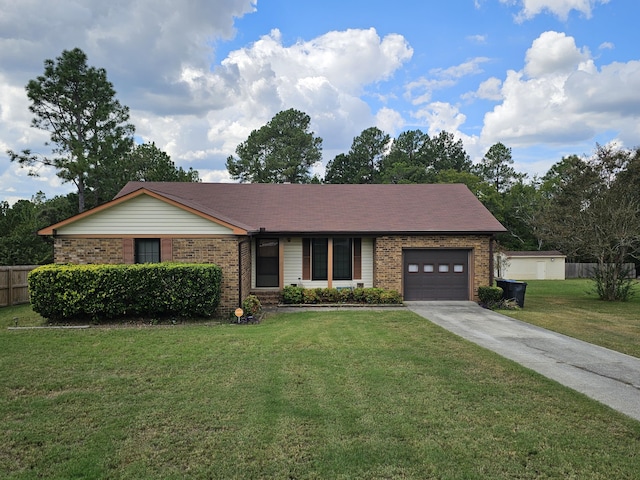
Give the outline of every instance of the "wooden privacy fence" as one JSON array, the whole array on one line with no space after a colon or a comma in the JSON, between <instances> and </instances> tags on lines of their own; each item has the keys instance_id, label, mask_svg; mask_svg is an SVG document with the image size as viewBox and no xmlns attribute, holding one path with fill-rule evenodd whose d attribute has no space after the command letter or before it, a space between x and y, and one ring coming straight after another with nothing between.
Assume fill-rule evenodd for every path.
<instances>
[{"instance_id":1,"label":"wooden privacy fence","mask_svg":"<svg viewBox=\"0 0 640 480\"><path fill-rule=\"evenodd\" d=\"M37 267L36 265L26 265L24 266L4 266L0 267L0 307L8 306L27 303L30 301L28 287L28 283L27 279L29 272Z\"/></svg>"},{"instance_id":2,"label":"wooden privacy fence","mask_svg":"<svg viewBox=\"0 0 640 480\"><path fill-rule=\"evenodd\" d=\"M597 263L565 263L565 278L591 278L593 270L597 267ZM635 263L628 263L624 266L630 270L629 277L634 279L636 276Z\"/></svg>"}]
</instances>

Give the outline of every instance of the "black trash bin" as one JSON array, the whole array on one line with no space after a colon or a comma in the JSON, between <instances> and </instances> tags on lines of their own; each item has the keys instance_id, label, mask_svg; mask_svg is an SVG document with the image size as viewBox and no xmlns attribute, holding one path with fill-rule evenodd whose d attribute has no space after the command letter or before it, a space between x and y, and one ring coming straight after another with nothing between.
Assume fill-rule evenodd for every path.
<instances>
[{"instance_id":1,"label":"black trash bin","mask_svg":"<svg viewBox=\"0 0 640 480\"><path fill-rule=\"evenodd\" d=\"M517 305L521 308L525 307L524 306L524 302L526 290L527 283L521 281L500 279L496 281L497 286L503 289L503 293L502 298L506 300L515 300Z\"/></svg>"}]
</instances>

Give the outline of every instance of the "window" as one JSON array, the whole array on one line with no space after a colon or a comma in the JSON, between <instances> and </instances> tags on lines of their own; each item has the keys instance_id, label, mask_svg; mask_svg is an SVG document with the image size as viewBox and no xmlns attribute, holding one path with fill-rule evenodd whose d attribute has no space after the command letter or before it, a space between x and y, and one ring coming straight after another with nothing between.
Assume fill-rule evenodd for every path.
<instances>
[{"instance_id":1,"label":"window","mask_svg":"<svg viewBox=\"0 0 640 480\"><path fill-rule=\"evenodd\" d=\"M350 238L335 238L333 241L333 280L352 280L352 242Z\"/></svg>"},{"instance_id":2,"label":"window","mask_svg":"<svg viewBox=\"0 0 640 480\"><path fill-rule=\"evenodd\" d=\"M441 273L445 273L449 272L449 264L439 264L438 267L438 271Z\"/></svg>"},{"instance_id":3,"label":"window","mask_svg":"<svg viewBox=\"0 0 640 480\"><path fill-rule=\"evenodd\" d=\"M329 261L332 268L332 280L353 280L362 278L362 238L332 238L331 258L329 254L329 238L304 238L302 245L302 280L325 281L329 279Z\"/></svg>"},{"instance_id":4,"label":"window","mask_svg":"<svg viewBox=\"0 0 640 480\"><path fill-rule=\"evenodd\" d=\"M423 267L423 272L426 273L433 273L434 271L434 265L432 264L424 264Z\"/></svg>"},{"instance_id":5,"label":"window","mask_svg":"<svg viewBox=\"0 0 640 480\"><path fill-rule=\"evenodd\" d=\"M411 273L417 273L419 270L419 265L417 264L409 264L408 267L408 272Z\"/></svg>"},{"instance_id":6,"label":"window","mask_svg":"<svg viewBox=\"0 0 640 480\"><path fill-rule=\"evenodd\" d=\"M328 280L328 238L315 238L311 240L312 272L312 280Z\"/></svg>"},{"instance_id":7,"label":"window","mask_svg":"<svg viewBox=\"0 0 640 480\"><path fill-rule=\"evenodd\" d=\"M160 262L160 239L135 239L135 263L156 263Z\"/></svg>"},{"instance_id":8,"label":"window","mask_svg":"<svg viewBox=\"0 0 640 480\"><path fill-rule=\"evenodd\" d=\"M454 264L454 268L453 269L454 273L463 273L464 271L464 265L462 264Z\"/></svg>"}]
</instances>

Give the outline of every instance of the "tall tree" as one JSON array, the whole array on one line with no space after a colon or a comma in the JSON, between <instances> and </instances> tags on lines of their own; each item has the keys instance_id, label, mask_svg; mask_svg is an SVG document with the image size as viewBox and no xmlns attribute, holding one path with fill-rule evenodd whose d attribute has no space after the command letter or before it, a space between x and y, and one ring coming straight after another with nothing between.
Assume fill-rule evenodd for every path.
<instances>
[{"instance_id":1,"label":"tall tree","mask_svg":"<svg viewBox=\"0 0 640 480\"><path fill-rule=\"evenodd\" d=\"M81 213L85 208L86 185L88 176L103 164L122 157L130 150L133 143L134 126L129 123L129 109L116 101L114 87L107 79L106 71L102 68L88 67L85 53L77 48L69 51L65 50L56 60L47 59L44 63L44 74L28 82L26 89L31 104L29 109L34 115L32 126L50 133L51 156L35 154L28 148L19 154L12 151L8 152L12 161L18 161L22 166L32 167L39 165L53 166L62 180L76 184L78 195L78 209ZM29 174L38 175L35 170L31 169Z\"/></svg>"},{"instance_id":2,"label":"tall tree","mask_svg":"<svg viewBox=\"0 0 640 480\"><path fill-rule=\"evenodd\" d=\"M42 192L38 192L31 200L20 200L11 206L6 202L0 202L0 265L24 265L49 263L53 261L53 244L51 239L36 235L39 229L62 220L76 213L76 206L66 197L58 197L48 200Z\"/></svg>"},{"instance_id":3,"label":"tall tree","mask_svg":"<svg viewBox=\"0 0 640 480\"><path fill-rule=\"evenodd\" d=\"M461 139L456 141L453 134L442 130L437 136L431 138L427 144L426 155L426 163L427 171L430 177L429 181L433 183L438 173L445 170L454 170L458 172L470 172L472 167L472 163L469 156L464 149L463 143Z\"/></svg>"},{"instance_id":4,"label":"tall tree","mask_svg":"<svg viewBox=\"0 0 640 480\"><path fill-rule=\"evenodd\" d=\"M380 176L382 183L428 183L429 179L426 168L430 141L429 135L419 130L410 130L401 133L392 143L388 155L385 156L380 163Z\"/></svg>"},{"instance_id":5,"label":"tall tree","mask_svg":"<svg viewBox=\"0 0 640 480\"><path fill-rule=\"evenodd\" d=\"M177 167L168 154L157 147L154 142L135 145L133 149L121 158L114 162L100 164L97 169L87 180L87 185L91 187L96 205L111 200L122 188L129 181L155 181L178 182L200 182L199 173L191 168L185 170L181 167Z\"/></svg>"},{"instance_id":6,"label":"tall tree","mask_svg":"<svg viewBox=\"0 0 640 480\"><path fill-rule=\"evenodd\" d=\"M436 183L441 172L451 171L460 172L472 172L472 163L469 156L464 149L462 140L456 140L453 134L442 130L437 136L431 137L419 130L411 130L402 133L394 141L388 153L380 164L380 177L383 183Z\"/></svg>"},{"instance_id":7,"label":"tall tree","mask_svg":"<svg viewBox=\"0 0 640 480\"><path fill-rule=\"evenodd\" d=\"M476 167L477 172L484 180L493 185L498 193L505 193L514 183L523 178L522 174L518 174L512 166L514 162L512 156L512 150L500 142L491 146L481 161Z\"/></svg>"},{"instance_id":8,"label":"tall tree","mask_svg":"<svg viewBox=\"0 0 640 480\"><path fill-rule=\"evenodd\" d=\"M626 300L631 293L632 281L627 274L625 263L640 251L640 197L637 183L628 181L636 175L635 152L599 146L592 158L583 160L572 156L553 167L563 175L553 185L548 202L537 220L537 226L547 240L569 256L595 261L597 265L593 278L600 298L607 300Z\"/></svg>"},{"instance_id":9,"label":"tall tree","mask_svg":"<svg viewBox=\"0 0 640 480\"><path fill-rule=\"evenodd\" d=\"M325 180L328 183L370 184L379 182L379 171L380 163L383 159L390 141L390 136L376 127L370 127L361 132L361 134L354 138L348 155L340 154L327 165Z\"/></svg>"},{"instance_id":10,"label":"tall tree","mask_svg":"<svg viewBox=\"0 0 640 480\"><path fill-rule=\"evenodd\" d=\"M364 175L360 165L358 165L354 162L352 162L348 154L341 153L327 163L325 174L325 182L331 184L361 183L359 180L364 177Z\"/></svg>"},{"instance_id":11,"label":"tall tree","mask_svg":"<svg viewBox=\"0 0 640 480\"><path fill-rule=\"evenodd\" d=\"M321 160L322 139L309 130L310 118L306 113L293 109L289 109L278 113L264 126L257 130L252 131L247 140L236 147L237 158L229 156L226 162L226 166L232 178L242 182L263 183L307 183L311 181L310 169L317 162Z\"/></svg>"}]
</instances>

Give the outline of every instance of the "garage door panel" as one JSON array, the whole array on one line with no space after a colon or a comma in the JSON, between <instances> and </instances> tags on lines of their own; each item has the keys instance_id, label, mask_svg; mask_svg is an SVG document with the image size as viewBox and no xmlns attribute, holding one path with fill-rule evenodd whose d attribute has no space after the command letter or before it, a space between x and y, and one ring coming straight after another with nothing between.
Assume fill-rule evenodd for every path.
<instances>
[{"instance_id":1,"label":"garage door panel","mask_svg":"<svg viewBox=\"0 0 640 480\"><path fill-rule=\"evenodd\" d=\"M404 300L468 300L468 285L469 281L468 266L469 250L429 249L404 250Z\"/></svg>"}]
</instances>

